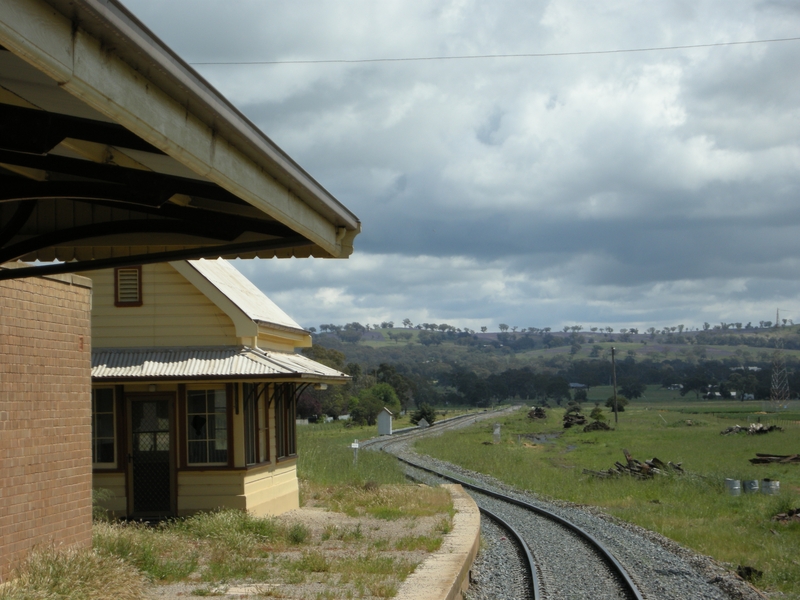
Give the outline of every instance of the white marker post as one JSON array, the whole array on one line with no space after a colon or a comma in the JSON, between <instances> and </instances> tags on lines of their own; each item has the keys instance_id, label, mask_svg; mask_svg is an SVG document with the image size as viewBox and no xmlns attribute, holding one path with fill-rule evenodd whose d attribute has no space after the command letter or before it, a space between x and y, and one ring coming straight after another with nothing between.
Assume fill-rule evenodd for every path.
<instances>
[{"instance_id":1,"label":"white marker post","mask_svg":"<svg viewBox=\"0 0 800 600\"><path fill-rule=\"evenodd\" d=\"M354 451L354 466L358 465L357 464L357 463L359 444L357 439L356 438L352 444L351 442L351 447Z\"/></svg>"}]
</instances>

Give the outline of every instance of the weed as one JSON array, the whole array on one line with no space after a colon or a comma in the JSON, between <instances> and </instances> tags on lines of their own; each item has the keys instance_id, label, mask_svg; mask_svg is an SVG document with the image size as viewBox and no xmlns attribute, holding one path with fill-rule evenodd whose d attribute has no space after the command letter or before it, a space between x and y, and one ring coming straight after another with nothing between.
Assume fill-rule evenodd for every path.
<instances>
[{"instance_id":1,"label":"weed","mask_svg":"<svg viewBox=\"0 0 800 600\"><path fill-rule=\"evenodd\" d=\"M436 531L440 534L445 535L451 532L453 528L452 517L445 517L438 522L436 526Z\"/></svg>"},{"instance_id":2,"label":"weed","mask_svg":"<svg viewBox=\"0 0 800 600\"><path fill-rule=\"evenodd\" d=\"M111 490L104 488L97 488L92 490L92 517L93 521L109 521L109 516L108 511L101 504L108 501L113 498L113 493Z\"/></svg>"},{"instance_id":3,"label":"weed","mask_svg":"<svg viewBox=\"0 0 800 600\"><path fill-rule=\"evenodd\" d=\"M369 584L368 588L371 595L381 598L390 598L396 596L398 591L397 583L390 581L379 581Z\"/></svg>"},{"instance_id":4,"label":"weed","mask_svg":"<svg viewBox=\"0 0 800 600\"><path fill-rule=\"evenodd\" d=\"M373 548L378 551L383 551L389 548L389 544L388 540L384 539L378 539L380 540L375 540L372 545Z\"/></svg>"},{"instance_id":5,"label":"weed","mask_svg":"<svg viewBox=\"0 0 800 600\"><path fill-rule=\"evenodd\" d=\"M324 529L321 535L321 540L326 541L330 539L335 535L338 529L336 525L331 524L327 524Z\"/></svg>"},{"instance_id":6,"label":"weed","mask_svg":"<svg viewBox=\"0 0 800 600\"><path fill-rule=\"evenodd\" d=\"M162 581L175 581L183 579L198 567L198 554L196 550L186 548L179 537L164 527L156 529L140 524L125 524L95 523L93 530L93 547L101 555L118 558L132 565L153 580Z\"/></svg>"},{"instance_id":7,"label":"weed","mask_svg":"<svg viewBox=\"0 0 800 600\"><path fill-rule=\"evenodd\" d=\"M331 565L323 553L316 551L312 551L310 552L304 552L301 558L295 561L290 561L288 565L291 570L309 572L327 572L331 570Z\"/></svg>"},{"instance_id":8,"label":"weed","mask_svg":"<svg viewBox=\"0 0 800 600\"><path fill-rule=\"evenodd\" d=\"M405 551L424 550L428 552L434 552L440 548L443 540L440 536L406 536L395 541L395 549Z\"/></svg>"},{"instance_id":9,"label":"weed","mask_svg":"<svg viewBox=\"0 0 800 600\"><path fill-rule=\"evenodd\" d=\"M225 591L219 588L213 587L215 588L202 587L204 588L196 588L189 593L193 596L205 597L214 596L220 596L225 595Z\"/></svg>"},{"instance_id":10,"label":"weed","mask_svg":"<svg viewBox=\"0 0 800 600\"><path fill-rule=\"evenodd\" d=\"M301 523L294 523L289 529L286 537L289 542L294 545L299 545L304 543L310 535L308 529Z\"/></svg>"},{"instance_id":11,"label":"weed","mask_svg":"<svg viewBox=\"0 0 800 600\"><path fill-rule=\"evenodd\" d=\"M117 558L100 554L91 550L81 549L57 550L51 547L35 549L15 574L15 578L0 588L0 600L35 600L53 598L69 600L108 598L112 597L118 600L138 600L146 597L144 579L137 571Z\"/></svg>"}]
</instances>

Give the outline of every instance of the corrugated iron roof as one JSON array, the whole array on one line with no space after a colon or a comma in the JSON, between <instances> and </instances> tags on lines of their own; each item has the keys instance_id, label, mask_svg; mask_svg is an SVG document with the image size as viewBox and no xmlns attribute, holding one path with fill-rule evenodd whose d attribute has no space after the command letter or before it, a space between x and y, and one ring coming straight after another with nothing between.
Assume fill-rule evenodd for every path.
<instances>
[{"instance_id":1,"label":"corrugated iron roof","mask_svg":"<svg viewBox=\"0 0 800 600\"><path fill-rule=\"evenodd\" d=\"M235 304L253 321L273 324L301 331L306 331L290 317L246 277L224 259L220 258L216 260L207 260L203 259L186 261L231 301Z\"/></svg>"},{"instance_id":2,"label":"corrugated iron roof","mask_svg":"<svg viewBox=\"0 0 800 600\"><path fill-rule=\"evenodd\" d=\"M105 380L114 379L187 379L198 378L289 379L293 378L330 383L343 382L350 376L301 355L269 351L239 346L234 347L131 348L109 349L99 349L92 352L92 378Z\"/></svg>"}]
</instances>

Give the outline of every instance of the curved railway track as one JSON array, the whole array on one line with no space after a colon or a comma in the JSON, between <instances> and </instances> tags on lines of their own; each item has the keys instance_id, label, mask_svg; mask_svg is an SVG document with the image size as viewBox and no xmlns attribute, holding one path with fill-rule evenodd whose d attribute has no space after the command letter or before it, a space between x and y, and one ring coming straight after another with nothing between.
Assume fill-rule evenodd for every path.
<instances>
[{"instance_id":1,"label":"curved railway track","mask_svg":"<svg viewBox=\"0 0 800 600\"><path fill-rule=\"evenodd\" d=\"M546 509L509 496L400 456L389 449L420 435L430 434L491 417L497 413L483 413L452 419L433 430L414 431L402 433L396 438L377 438L369 444L391 453L407 466L407 475L411 478L432 483L440 479L460 484L473 496L482 513L498 524L518 548L518 564L507 566L505 570L516 575L515 588L534 600L569 598L644 600L645 596L620 562L605 546L587 531L566 519ZM414 470L427 474L422 476Z\"/></svg>"}]
</instances>

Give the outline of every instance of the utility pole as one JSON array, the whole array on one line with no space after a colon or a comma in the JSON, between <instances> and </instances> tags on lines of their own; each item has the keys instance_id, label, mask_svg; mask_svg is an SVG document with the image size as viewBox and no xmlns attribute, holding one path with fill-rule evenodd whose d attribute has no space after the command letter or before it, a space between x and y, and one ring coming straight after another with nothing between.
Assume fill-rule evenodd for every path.
<instances>
[{"instance_id":1,"label":"utility pole","mask_svg":"<svg viewBox=\"0 0 800 600\"><path fill-rule=\"evenodd\" d=\"M618 416L617 393L616 373L615 364L615 348L613 347L611 348L612 368L613 394L613 405L615 420L615 424L618 424Z\"/></svg>"}]
</instances>

